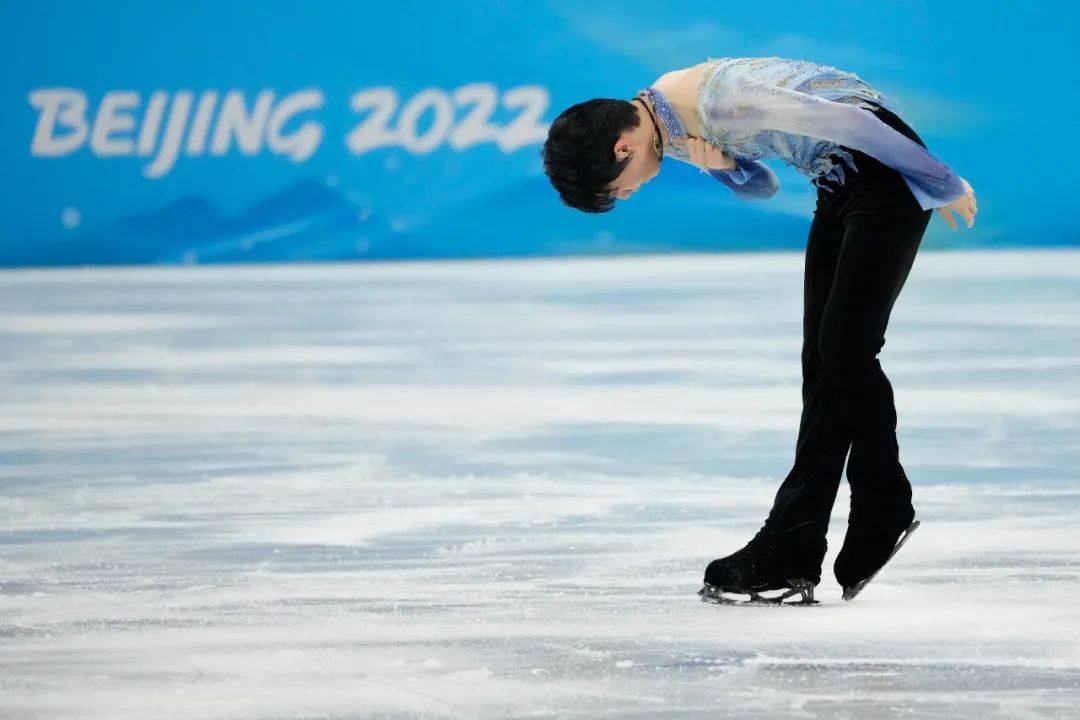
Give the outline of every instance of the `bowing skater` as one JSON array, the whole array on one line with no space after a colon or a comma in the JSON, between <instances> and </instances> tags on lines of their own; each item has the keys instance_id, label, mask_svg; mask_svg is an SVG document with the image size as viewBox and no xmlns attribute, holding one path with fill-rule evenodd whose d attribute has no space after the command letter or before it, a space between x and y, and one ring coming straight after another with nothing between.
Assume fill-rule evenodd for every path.
<instances>
[{"instance_id":1,"label":"bowing skater","mask_svg":"<svg viewBox=\"0 0 1080 720\"><path fill-rule=\"evenodd\" d=\"M956 231L958 214L972 228L977 207L973 188L925 148L925 143L899 115L899 105L854 74L824 64L775 57L711 58L700 64L666 73L631 99L596 98L571 106L554 120L542 151L545 171L563 204L589 213L607 212L655 177L665 156L693 164L745 200L767 200L780 190L776 175L761 159L779 158L812 180L818 194L805 252L802 364L802 411L793 466L780 486L763 526L744 547L707 565L700 599L720 603L816 604L812 590L820 582L829 519L845 464L851 499L845 540L832 568L847 601L856 596L918 527L912 500L912 488L899 459L893 389L878 359L891 311L908 276L926 228L935 210Z\"/></svg>"}]
</instances>

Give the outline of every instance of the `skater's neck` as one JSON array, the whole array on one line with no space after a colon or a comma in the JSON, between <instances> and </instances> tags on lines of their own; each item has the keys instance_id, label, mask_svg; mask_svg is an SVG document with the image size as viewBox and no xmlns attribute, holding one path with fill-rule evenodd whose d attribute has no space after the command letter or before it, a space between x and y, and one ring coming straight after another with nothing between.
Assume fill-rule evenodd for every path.
<instances>
[{"instance_id":1,"label":"skater's neck","mask_svg":"<svg viewBox=\"0 0 1080 720\"><path fill-rule=\"evenodd\" d=\"M684 126L677 112L667 99L663 92L654 86L650 86L639 93L636 99L647 106L648 114L657 125L665 155L671 145L681 142L681 138L685 136Z\"/></svg>"},{"instance_id":2,"label":"skater's neck","mask_svg":"<svg viewBox=\"0 0 1080 720\"><path fill-rule=\"evenodd\" d=\"M667 105L678 120L682 136L701 137L700 122L698 116L699 96L698 85L708 63L702 63L697 65L669 72L658 78L650 87L660 91L663 103ZM671 127L672 135L675 136L675 128Z\"/></svg>"}]
</instances>

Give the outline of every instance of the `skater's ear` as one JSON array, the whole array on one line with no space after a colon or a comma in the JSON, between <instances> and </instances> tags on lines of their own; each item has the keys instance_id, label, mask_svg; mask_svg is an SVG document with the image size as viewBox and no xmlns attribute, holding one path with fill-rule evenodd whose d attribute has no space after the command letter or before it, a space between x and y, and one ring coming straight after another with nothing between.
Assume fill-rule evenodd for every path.
<instances>
[{"instance_id":1,"label":"skater's ear","mask_svg":"<svg viewBox=\"0 0 1080 720\"><path fill-rule=\"evenodd\" d=\"M616 158L614 147L625 131L637 128L641 118L632 103L621 99L597 98L574 105L562 112L550 126L547 139L540 154L543 159L544 170L564 205L586 212L603 213L613 209L615 199L611 187L629 163L630 157Z\"/></svg>"}]
</instances>

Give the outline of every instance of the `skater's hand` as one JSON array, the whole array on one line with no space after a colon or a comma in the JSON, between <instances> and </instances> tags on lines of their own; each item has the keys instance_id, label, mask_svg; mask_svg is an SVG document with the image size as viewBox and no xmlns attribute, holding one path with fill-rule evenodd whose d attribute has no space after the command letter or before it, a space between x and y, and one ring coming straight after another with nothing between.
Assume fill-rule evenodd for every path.
<instances>
[{"instance_id":1,"label":"skater's hand","mask_svg":"<svg viewBox=\"0 0 1080 720\"><path fill-rule=\"evenodd\" d=\"M731 170L737 167L736 161L719 147L702 138L688 135L686 142L691 162L701 168L703 172L712 169Z\"/></svg>"},{"instance_id":2,"label":"skater's hand","mask_svg":"<svg viewBox=\"0 0 1080 720\"><path fill-rule=\"evenodd\" d=\"M959 198L948 205L936 208L937 212L941 214L949 224L954 231L958 226L952 215L952 210L958 213L965 219L967 228L973 227L975 214L977 213L977 206L974 191L965 179L960 178L966 190L965 195Z\"/></svg>"}]
</instances>

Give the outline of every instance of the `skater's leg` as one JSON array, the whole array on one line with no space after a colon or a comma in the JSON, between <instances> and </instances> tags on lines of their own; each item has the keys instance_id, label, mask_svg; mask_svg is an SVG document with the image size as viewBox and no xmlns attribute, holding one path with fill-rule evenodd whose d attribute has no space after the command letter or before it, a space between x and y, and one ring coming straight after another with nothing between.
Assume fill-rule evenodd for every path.
<instances>
[{"instance_id":1,"label":"skater's leg","mask_svg":"<svg viewBox=\"0 0 1080 720\"><path fill-rule=\"evenodd\" d=\"M911 269L930 215L921 211L913 214L853 214L849 218L833 291L838 299L848 297L848 302L838 303L825 331L833 335L822 342L823 354L833 354L823 362L834 367L840 376L846 374L848 387L858 388L858 395L849 397L848 405L852 444L847 467L853 510L861 504L865 509L893 510L906 515L910 509L911 488L900 466L896 427L897 421L893 388L877 356L883 346L892 309Z\"/></svg>"},{"instance_id":2,"label":"skater's leg","mask_svg":"<svg viewBox=\"0 0 1080 720\"><path fill-rule=\"evenodd\" d=\"M824 213L820 213L826 194L819 189L815 221L808 246L804 296L803 407L793 468L779 489L764 529L741 553L760 555L752 562L739 564L740 553L711 563L705 581L715 584L739 574L742 565L784 569L783 577L802 577L815 586L825 551L825 534L845 460L858 430L870 465L883 454L872 450L895 423L892 390L876 357L882 347L891 308L907 276L931 213L920 209L898 173L865 154L848 148L857 161L860 173L827 201ZM922 145L920 138L896 116L882 109L878 114L883 121ZM761 555L762 536L776 548ZM848 479L862 477L860 459ZM864 558L877 554L859 551Z\"/></svg>"},{"instance_id":3,"label":"skater's leg","mask_svg":"<svg viewBox=\"0 0 1080 720\"><path fill-rule=\"evenodd\" d=\"M834 563L834 574L847 594L857 582L872 576L888 558L899 536L913 522L912 488L900 463L896 429L897 419L893 389L878 359L874 357L871 364L859 373L860 398L849 404L852 444L847 470L851 499L848 527L843 545ZM919 209L912 198L910 212L853 215L849 219L838 275L839 291L861 299L859 308L847 318L853 327L865 327L869 335L852 346L880 350L893 306L907 278L932 212ZM855 275L843 273L844 262L849 261L870 270ZM867 349L850 354L855 359L867 357ZM877 259L873 264L859 258L863 255Z\"/></svg>"},{"instance_id":4,"label":"skater's leg","mask_svg":"<svg viewBox=\"0 0 1080 720\"><path fill-rule=\"evenodd\" d=\"M829 185L836 193L819 192L815 224L825 216L831 229L839 228L839 239L830 234L831 242L808 246L804 313L803 376L803 406L795 464L779 490L768 523L774 529L815 519L826 527L849 446L854 454L854 428L861 429L862 452L848 478L864 476L861 468L879 462L882 453L871 449L890 439L895 447L895 416L891 388L876 357L884 342L884 333L892 306L907 276L931 212L921 210L900 174L872 157L849 148L860 171L848 175L844 186ZM884 122L922 146L926 146L912 128L890 111L878 107L874 113ZM875 419L867 427L851 421L854 413ZM856 402L863 394L869 411ZM827 377L832 390L821 390ZM837 422L845 410L847 423Z\"/></svg>"},{"instance_id":5,"label":"skater's leg","mask_svg":"<svg viewBox=\"0 0 1080 720\"><path fill-rule=\"evenodd\" d=\"M810 401L821 375L822 367L818 346L819 331L824 310L833 282L843 234L843 227L823 206L825 202L819 201L810 229L804 259L802 340L801 359L802 381L801 389L802 411L795 450L802 444L808 425Z\"/></svg>"},{"instance_id":6,"label":"skater's leg","mask_svg":"<svg viewBox=\"0 0 1080 720\"><path fill-rule=\"evenodd\" d=\"M914 514L912 503L912 488L899 459L899 448L896 433L897 418L893 388L879 362L872 378L874 389L869 395L877 401L869 406L861 421L856 424L846 472L851 492L849 523L873 523L888 519L888 525L908 525Z\"/></svg>"},{"instance_id":7,"label":"skater's leg","mask_svg":"<svg viewBox=\"0 0 1080 720\"><path fill-rule=\"evenodd\" d=\"M869 381L875 386L870 395L878 401L866 409L866 417L854 428L852 445L848 459L846 473L851 492L851 518L856 520L868 514L880 515L893 510L906 515L911 507L911 487L901 466L896 432L897 418L892 385L878 362Z\"/></svg>"},{"instance_id":8,"label":"skater's leg","mask_svg":"<svg viewBox=\"0 0 1080 720\"><path fill-rule=\"evenodd\" d=\"M879 361L875 360L866 382L866 400L853 424L852 445L846 471L851 491L851 504L845 540L834 564L834 574L845 590L845 598L850 599L881 567L895 550L897 540L905 530L913 529L912 489L900 461L896 431L897 419L893 389ZM875 267L889 269L885 272L874 272L878 282L866 296L869 307L881 307L879 344L883 344L890 313L907 279L932 213L920 207L901 176L875 159L864 156L858 161L865 173L859 192L846 218L845 251L849 235L879 239L876 251L868 254L876 260ZM925 148L919 135L899 117L880 107L874 112L882 121ZM851 243L853 251L864 246L858 243Z\"/></svg>"},{"instance_id":9,"label":"skater's leg","mask_svg":"<svg viewBox=\"0 0 1080 720\"><path fill-rule=\"evenodd\" d=\"M718 590L738 588L745 594L788 586L795 587L800 581L812 587L819 582L826 548L824 526L804 525L784 534L776 533L766 524L746 546L732 554L712 561L705 570L703 599L713 598ZM803 445L804 430L809 426L806 408L809 404L821 370L817 347L818 330L833 278L833 273L842 237L842 228L827 211L825 199L819 193L819 202L809 231L805 261L804 284L803 352L802 356L804 409L797 446ZM834 465L832 474L838 484L844 462L842 457Z\"/></svg>"},{"instance_id":10,"label":"skater's leg","mask_svg":"<svg viewBox=\"0 0 1080 720\"><path fill-rule=\"evenodd\" d=\"M858 185L844 215L843 234L828 297L824 305L817 338L818 373L807 397L794 467L778 491L768 524L777 530L813 520L825 526L836 494L845 456L859 428L865 445L853 475L862 476L858 469L888 460L887 453L872 449L887 435L890 417L895 417L892 394L877 357L882 347L891 308L909 272L930 212L896 212L890 177L870 175ZM808 352L808 367L813 367L812 353Z\"/></svg>"},{"instance_id":11,"label":"skater's leg","mask_svg":"<svg viewBox=\"0 0 1080 720\"><path fill-rule=\"evenodd\" d=\"M821 403L815 401L815 393L822 375L822 364L818 346L822 319L832 286L843 236L843 228L830 208L833 198L819 191L819 200L808 237L805 259L803 292L802 395L803 403L793 468L779 488L767 525L777 530L816 520L817 531L823 539L827 531L829 515L835 500L848 446L822 435L821 428L813 423Z\"/></svg>"}]
</instances>

